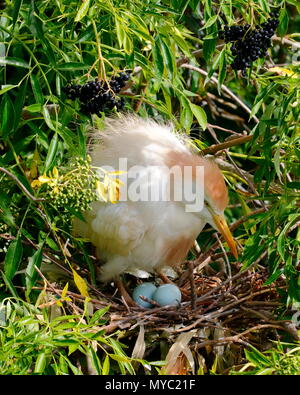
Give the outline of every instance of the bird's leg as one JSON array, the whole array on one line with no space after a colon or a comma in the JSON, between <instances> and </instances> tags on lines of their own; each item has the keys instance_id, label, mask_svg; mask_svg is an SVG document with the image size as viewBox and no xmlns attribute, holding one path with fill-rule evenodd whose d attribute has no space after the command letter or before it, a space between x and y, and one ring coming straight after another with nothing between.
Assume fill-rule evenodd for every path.
<instances>
[{"instance_id":1,"label":"bird's leg","mask_svg":"<svg viewBox=\"0 0 300 395\"><path fill-rule=\"evenodd\" d=\"M136 306L136 304L131 297L127 291L122 280L121 280L120 276L116 276L114 280L116 287L117 287L120 294L124 299L127 305L132 307L135 306Z\"/></svg>"},{"instance_id":2,"label":"bird's leg","mask_svg":"<svg viewBox=\"0 0 300 395\"><path fill-rule=\"evenodd\" d=\"M177 285L173 283L175 282L173 282L164 274L160 271L158 269L157 273L158 275L164 283L169 284L171 284L177 286ZM185 289L181 288L180 289L180 290L184 296L188 296L187 291Z\"/></svg>"},{"instance_id":3,"label":"bird's leg","mask_svg":"<svg viewBox=\"0 0 300 395\"><path fill-rule=\"evenodd\" d=\"M173 284L174 286L174 284L166 275L159 271L157 271L158 276L160 277L163 282L169 284Z\"/></svg>"}]
</instances>

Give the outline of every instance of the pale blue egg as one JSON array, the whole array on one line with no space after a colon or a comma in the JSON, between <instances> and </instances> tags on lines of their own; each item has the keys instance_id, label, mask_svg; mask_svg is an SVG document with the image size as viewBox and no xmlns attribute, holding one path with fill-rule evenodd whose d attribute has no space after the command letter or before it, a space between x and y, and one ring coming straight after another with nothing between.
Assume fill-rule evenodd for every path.
<instances>
[{"instance_id":1,"label":"pale blue egg","mask_svg":"<svg viewBox=\"0 0 300 395\"><path fill-rule=\"evenodd\" d=\"M152 299L157 302L160 306L172 305L176 305L177 306L181 301L182 296L181 293L180 289L175 285L171 284L165 284L160 286L159 286L152 296Z\"/></svg>"},{"instance_id":2,"label":"pale blue egg","mask_svg":"<svg viewBox=\"0 0 300 395\"><path fill-rule=\"evenodd\" d=\"M132 297L133 295L133 300L141 306L147 308L151 308L152 306L151 304L141 299L140 296L144 296L150 299L152 299L152 297L157 288L153 283L146 282L136 287L133 292Z\"/></svg>"}]
</instances>

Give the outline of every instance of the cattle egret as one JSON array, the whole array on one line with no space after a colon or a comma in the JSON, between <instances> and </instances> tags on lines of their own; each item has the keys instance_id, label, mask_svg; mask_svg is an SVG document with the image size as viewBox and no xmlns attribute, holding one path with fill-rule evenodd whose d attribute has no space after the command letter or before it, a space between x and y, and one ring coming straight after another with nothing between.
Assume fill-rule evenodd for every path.
<instances>
[{"instance_id":1,"label":"cattle egret","mask_svg":"<svg viewBox=\"0 0 300 395\"><path fill-rule=\"evenodd\" d=\"M90 240L96 248L97 257L106 263L102 267L100 280L104 282L111 280L116 281L119 275L125 272L133 273L139 270L150 272L160 272L165 267L173 267L183 262L198 235L207 223L220 232L223 236L235 258L237 258L236 245L224 217L224 210L228 203L228 192L221 172L213 160L204 158L194 152L188 139L184 139L175 133L171 125L161 124L149 119L144 119L134 116L123 116L118 119L106 119L104 131L96 131L92 134L93 140L90 151L93 167L98 168L120 170L120 158L126 159L127 179L119 188L126 188L127 197L116 202L94 201L90 210L84 213L86 223L76 219L74 225L74 231L76 235ZM195 190L196 186L202 188L204 201L199 210L187 210L187 205L192 203L184 196L185 189ZM174 168L183 172L185 168L191 171L184 177L180 177L180 171L173 178L167 170ZM150 190L155 192L156 200L146 195ZM181 200L175 199L174 194L183 191ZM196 168L204 169L203 175L197 173ZM166 197L162 194L167 191L171 191ZM130 197L130 188L133 193Z\"/></svg>"}]
</instances>

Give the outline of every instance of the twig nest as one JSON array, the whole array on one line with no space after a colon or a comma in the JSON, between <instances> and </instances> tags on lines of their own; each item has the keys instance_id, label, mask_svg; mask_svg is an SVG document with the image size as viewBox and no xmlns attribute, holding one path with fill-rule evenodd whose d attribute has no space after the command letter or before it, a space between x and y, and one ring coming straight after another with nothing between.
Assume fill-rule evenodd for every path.
<instances>
[{"instance_id":1,"label":"twig nest","mask_svg":"<svg viewBox=\"0 0 300 395\"><path fill-rule=\"evenodd\" d=\"M145 308L151 308L152 306L151 304L141 299L140 296L141 296L145 297L149 299L153 299L152 297L155 292L156 292L157 288L154 284L149 282L145 282L134 289L132 296L134 301L139 305Z\"/></svg>"},{"instance_id":2,"label":"twig nest","mask_svg":"<svg viewBox=\"0 0 300 395\"><path fill-rule=\"evenodd\" d=\"M160 306L164 306L168 305L177 306L181 301L182 296L181 293L180 289L175 285L171 284L165 284L160 286L156 289L156 290L152 295L151 299L152 299L157 302Z\"/></svg>"}]
</instances>

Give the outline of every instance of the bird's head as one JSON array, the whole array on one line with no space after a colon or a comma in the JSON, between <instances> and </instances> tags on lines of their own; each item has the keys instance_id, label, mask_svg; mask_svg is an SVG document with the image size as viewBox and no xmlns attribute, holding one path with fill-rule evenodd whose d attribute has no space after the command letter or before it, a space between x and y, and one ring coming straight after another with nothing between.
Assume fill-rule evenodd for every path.
<instances>
[{"instance_id":1,"label":"bird's head","mask_svg":"<svg viewBox=\"0 0 300 395\"><path fill-rule=\"evenodd\" d=\"M195 213L201 220L203 224L209 223L212 227L220 232L227 243L232 253L236 259L238 257L236 245L230 230L228 226L224 215L224 211L228 204L228 191L222 174L216 163L212 160L204 158L194 154L188 153L170 152L168 159L168 166L170 167L178 165L181 167L189 166L192 168L191 183L201 185L203 186L204 202L202 209ZM197 167L203 168L203 174L196 172Z\"/></svg>"}]
</instances>

